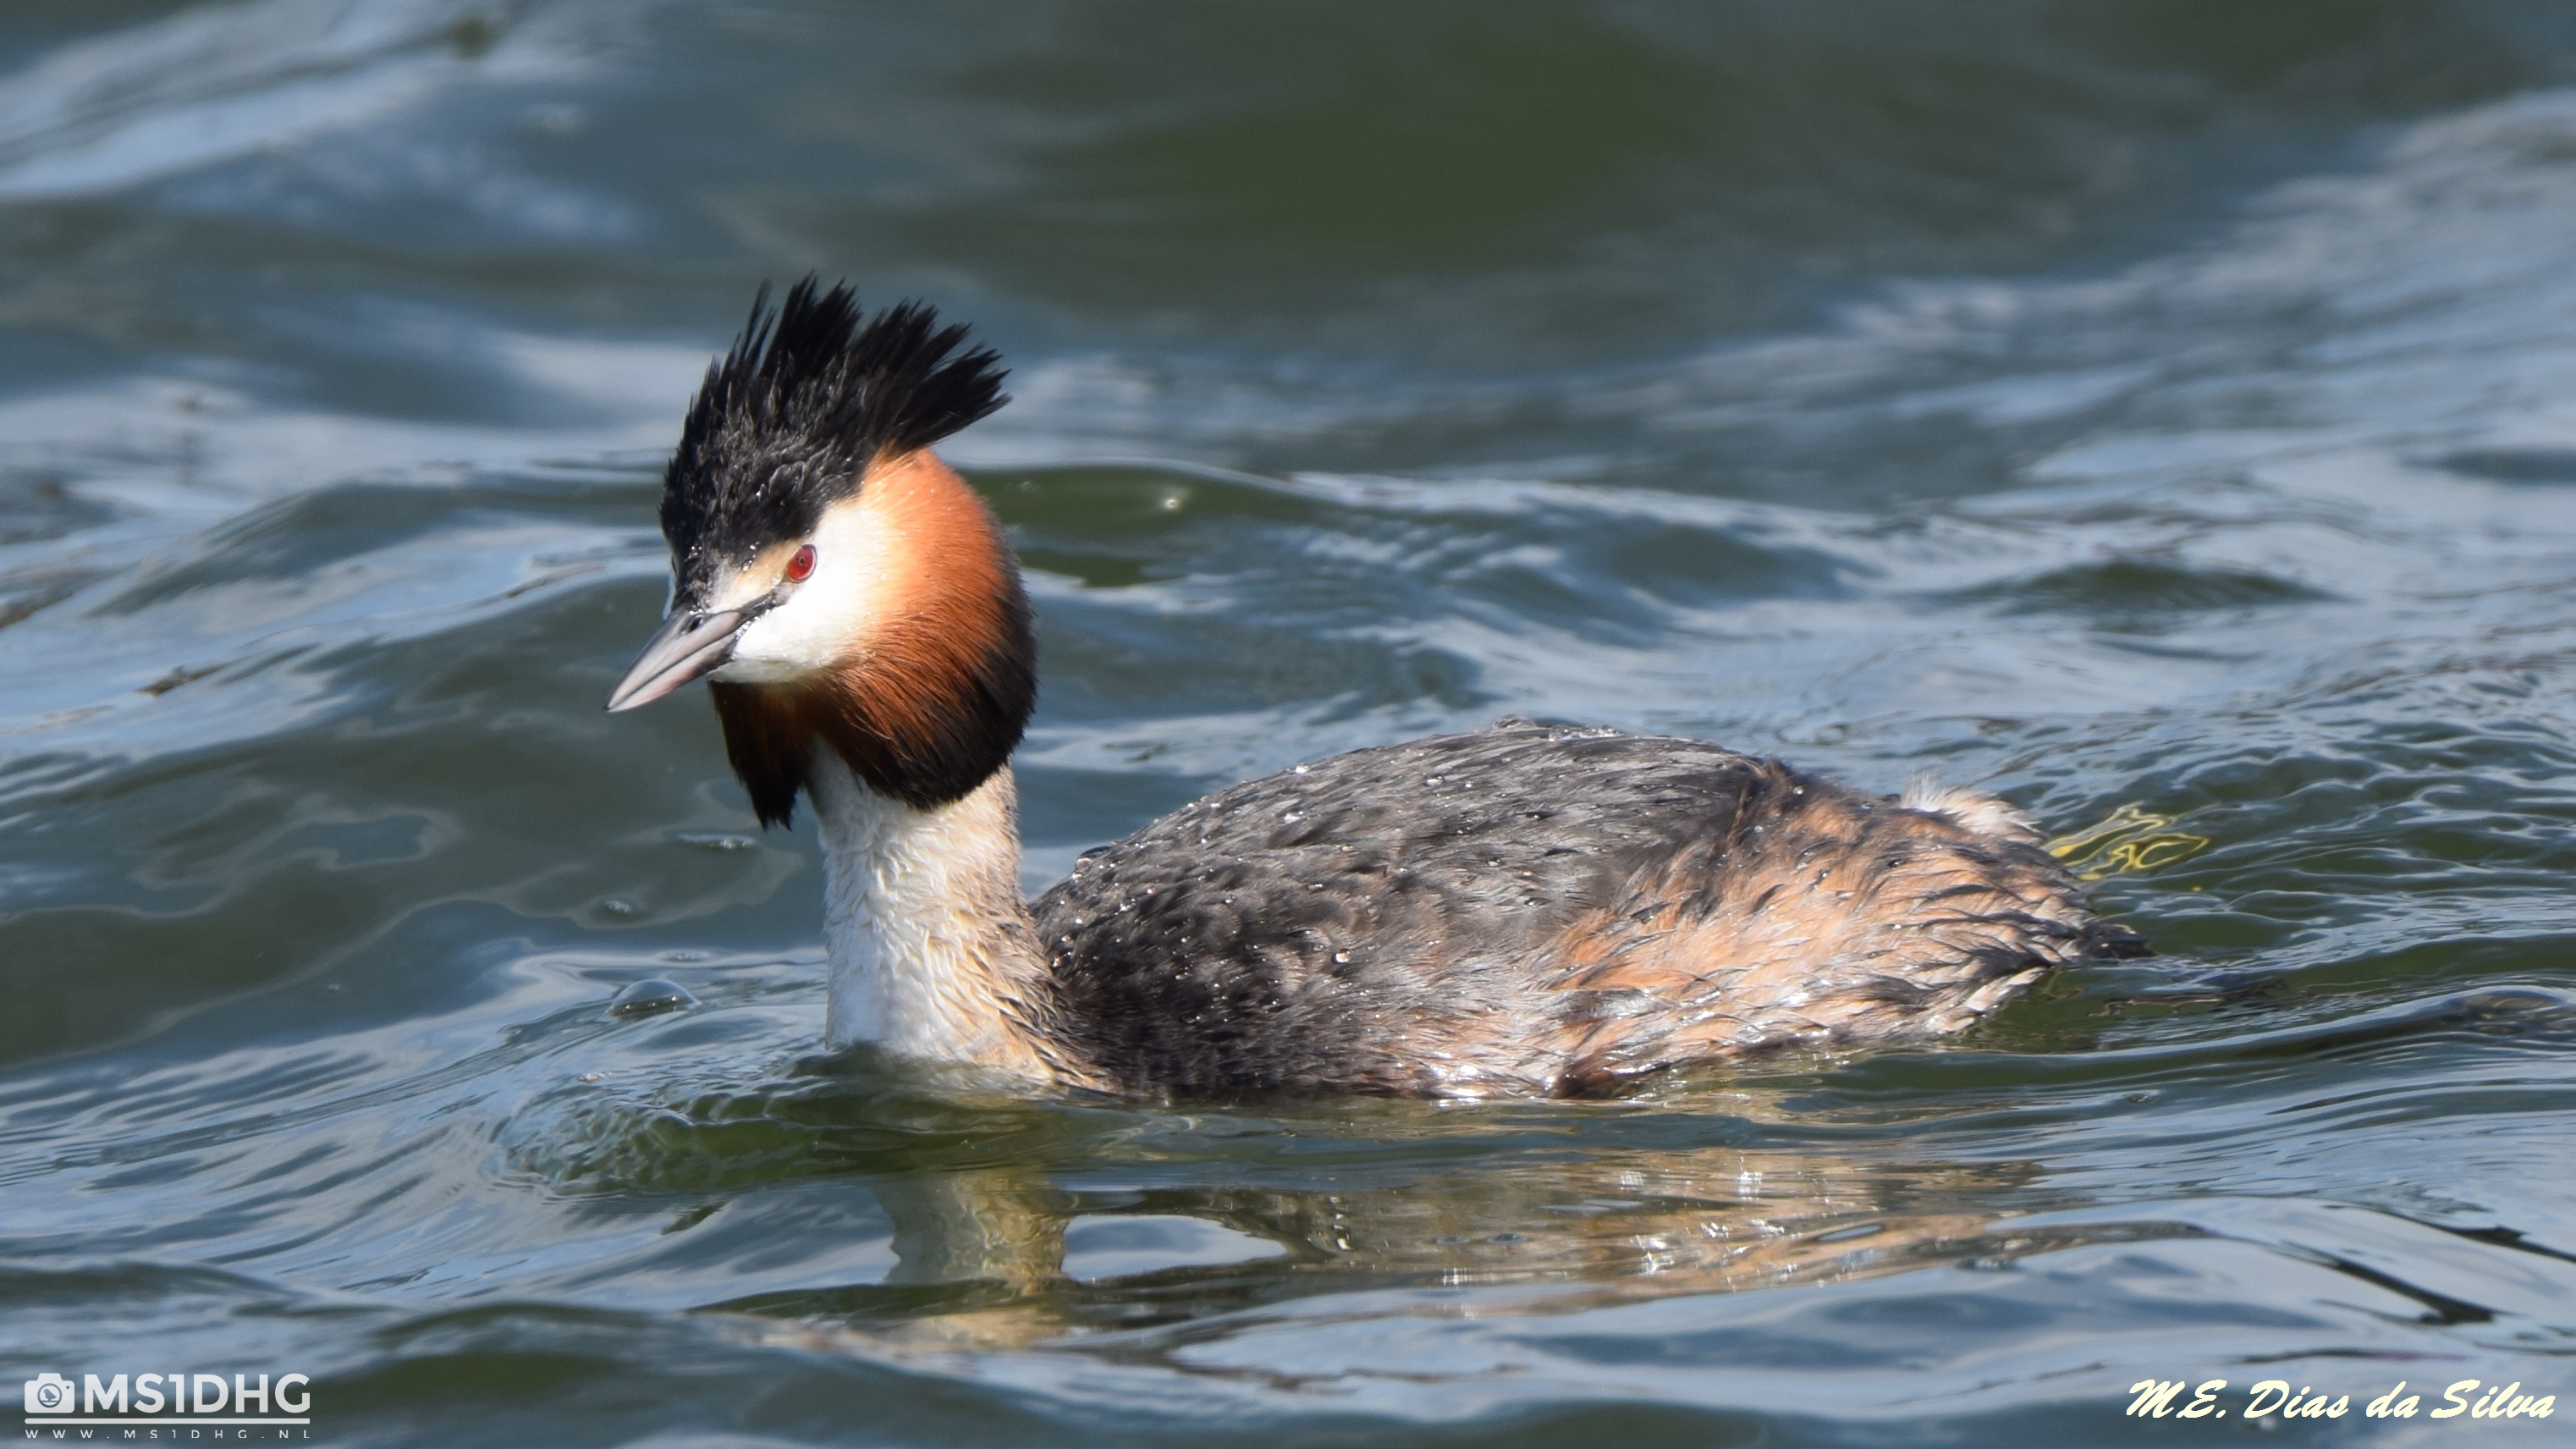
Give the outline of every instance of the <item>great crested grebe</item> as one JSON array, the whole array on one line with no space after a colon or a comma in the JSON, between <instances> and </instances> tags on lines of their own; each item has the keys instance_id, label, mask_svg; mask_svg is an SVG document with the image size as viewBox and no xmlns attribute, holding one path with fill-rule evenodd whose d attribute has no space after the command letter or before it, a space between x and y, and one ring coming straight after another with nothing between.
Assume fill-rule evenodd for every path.
<instances>
[{"instance_id":1,"label":"great crested grebe","mask_svg":"<svg viewBox=\"0 0 2576 1449\"><path fill-rule=\"evenodd\" d=\"M1036 689L1031 614L1013 556L987 506L929 447L1002 406L1000 359L909 302L864 319L846 285L820 294L810 276L770 312L764 288L742 337L711 369L688 411L659 512L675 575L669 614L608 700L611 711L638 707L706 676L734 768L763 825L787 822L800 789L810 797L826 855L829 1042L996 1070L1038 1083L1184 1097L1321 1091L1433 1097L1593 1095L1655 1068L1777 1045L1917 1041L1960 1031L2087 949L2121 949L2136 938L2097 922L2028 819L1996 800L1958 789L1878 798L1709 743L1517 722L1340 755L1213 794L1091 854L1032 905L1020 896L1012 754Z\"/></svg>"}]
</instances>

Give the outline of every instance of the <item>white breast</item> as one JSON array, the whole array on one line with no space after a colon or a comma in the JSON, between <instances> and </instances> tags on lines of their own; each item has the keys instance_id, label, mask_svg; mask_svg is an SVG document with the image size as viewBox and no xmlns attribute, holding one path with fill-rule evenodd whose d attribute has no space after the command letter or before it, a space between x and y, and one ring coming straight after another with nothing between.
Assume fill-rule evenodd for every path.
<instances>
[{"instance_id":1,"label":"white breast","mask_svg":"<svg viewBox=\"0 0 2576 1449\"><path fill-rule=\"evenodd\" d=\"M826 930L830 974L827 1037L836 1049L865 1040L901 1056L993 1066L1022 1075L1052 1075L1016 1025L1022 1015L1015 1000L1043 968L1019 893L1014 779L1006 768L954 804L923 810L874 792L829 748L819 748L808 786L826 855Z\"/></svg>"}]
</instances>

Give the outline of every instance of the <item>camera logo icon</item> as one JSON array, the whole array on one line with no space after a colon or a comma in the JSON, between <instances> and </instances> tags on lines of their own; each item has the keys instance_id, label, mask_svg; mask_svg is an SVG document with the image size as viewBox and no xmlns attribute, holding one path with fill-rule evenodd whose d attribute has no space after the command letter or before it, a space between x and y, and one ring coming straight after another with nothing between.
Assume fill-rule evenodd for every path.
<instances>
[{"instance_id":1,"label":"camera logo icon","mask_svg":"<svg viewBox=\"0 0 2576 1449\"><path fill-rule=\"evenodd\" d=\"M49 1370L35 1378L23 1381L24 1413L28 1415L56 1415L72 1412L75 1400L75 1387L72 1382Z\"/></svg>"}]
</instances>

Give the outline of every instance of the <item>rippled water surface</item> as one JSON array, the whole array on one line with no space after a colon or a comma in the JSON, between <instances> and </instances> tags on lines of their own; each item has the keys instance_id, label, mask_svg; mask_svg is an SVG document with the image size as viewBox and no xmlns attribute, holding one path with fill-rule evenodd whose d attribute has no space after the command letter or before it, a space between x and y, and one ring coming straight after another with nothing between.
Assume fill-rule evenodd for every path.
<instances>
[{"instance_id":1,"label":"rippled water surface","mask_svg":"<svg viewBox=\"0 0 2576 1449\"><path fill-rule=\"evenodd\" d=\"M2351 1398L2343 1418L2260 1422L2315 1442L2564 1442L2576 1377L2576 13L2554 3L988 4L18 0L0 24L0 1373L306 1372L316 1443L1550 1444L2198 1442L2241 1437L2256 1381ZM1223 1110L985 1098L866 1055L822 1056L819 865L810 831L760 833L697 699L609 719L598 706L663 601L657 474L689 390L762 281L815 272L940 303L1009 354L1015 403L952 448L1012 530L1041 613L1045 695L1021 764L1030 883L1196 794L1309 757L1516 713L1721 739L1891 792L1915 774L1990 787L2036 813L2157 957L2072 970L1953 1046L1852 1058L1775 1058L1595 1104L1279 1104ZM2551 1421L2425 1418L2466 1379L2571 1399ZM2224 1420L2123 1417L2140 1380L2226 1380ZM2421 1415L2366 1419L2363 1401L2405 1379Z\"/></svg>"}]
</instances>

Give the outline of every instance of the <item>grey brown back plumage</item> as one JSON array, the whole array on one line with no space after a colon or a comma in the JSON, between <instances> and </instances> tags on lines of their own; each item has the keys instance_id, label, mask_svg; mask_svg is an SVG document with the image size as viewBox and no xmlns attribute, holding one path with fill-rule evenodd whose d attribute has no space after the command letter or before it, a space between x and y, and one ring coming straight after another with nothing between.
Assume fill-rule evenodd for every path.
<instances>
[{"instance_id":1,"label":"grey brown back plumage","mask_svg":"<svg viewBox=\"0 0 2576 1449\"><path fill-rule=\"evenodd\" d=\"M1034 907L1062 1024L1086 1056L1125 1089L1215 1096L1320 1090L1443 1095L1590 1093L1666 1064L1790 1042L1850 1042L1940 1034L1983 1015L2046 967L2082 953L2091 924L2072 883L2029 834L1984 834L1941 810L1912 809L1703 742L1514 724L1357 752L1239 786L1196 803L1085 859Z\"/></svg>"}]
</instances>

